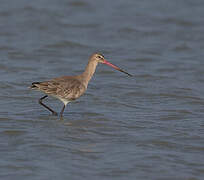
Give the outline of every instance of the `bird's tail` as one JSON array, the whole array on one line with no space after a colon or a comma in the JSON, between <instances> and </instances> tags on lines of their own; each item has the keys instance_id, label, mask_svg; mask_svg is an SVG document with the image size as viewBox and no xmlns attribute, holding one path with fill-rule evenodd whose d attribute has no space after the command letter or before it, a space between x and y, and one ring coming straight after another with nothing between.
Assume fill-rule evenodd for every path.
<instances>
[{"instance_id":1,"label":"bird's tail","mask_svg":"<svg viewBox=\"0 0 204 180\"><path fill-rule=\"evenodd\" d=\"M40 82L33 82L31 86L28 88L33 89L37 89L39 87L35 85L42 83Z\"/></svg>"}]
</instances>

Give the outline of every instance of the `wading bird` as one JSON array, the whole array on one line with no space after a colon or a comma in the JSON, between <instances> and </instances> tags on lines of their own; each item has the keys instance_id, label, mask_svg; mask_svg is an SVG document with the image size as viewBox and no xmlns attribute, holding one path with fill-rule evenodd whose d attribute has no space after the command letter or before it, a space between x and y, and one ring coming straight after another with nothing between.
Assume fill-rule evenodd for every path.
<instances>
[{"instance_id":1,"label":"wading bird","mask_svg":"<svg viewBox=\"0 0 204 180\"><path fill-rule=\"evenodd\" d=\"M104 59L104 56L98 53L94 53L90 58L84 72L82 74L75 76L64 76L52 79L47 81L41 82L33 82L30 88L33 89L41 91L47 95L44 96L39 99L39 103L50 111L53 115L57 115L57 113L49 107L42 102L43 100L49 96L52 96L60 100L64 103L63 107L60 113L60 117L62 118L63 114L65 108L68 103L77 99L82 95L84 94L87 88L88 84L94 73L97 65L100 63L108 65L117 70L127 74L127 75L132 76L132 75L126 72Z\"/></svg>"}]
</instances>

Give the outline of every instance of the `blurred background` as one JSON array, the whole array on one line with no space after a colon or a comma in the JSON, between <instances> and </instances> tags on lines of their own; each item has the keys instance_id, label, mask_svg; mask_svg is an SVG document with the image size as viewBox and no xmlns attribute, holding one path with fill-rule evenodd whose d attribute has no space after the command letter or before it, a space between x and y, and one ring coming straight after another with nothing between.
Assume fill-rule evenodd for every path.
<instances>
[{"instance_id":1,"label":"blurred background","mask_svg":"<svg viewBox=\"0 0 204 180\"><path fill-rule=\"evenodd\" d=\"M204 0L159 0L155 1L145 0L141 1L131 0L104 1L94 0L37 0L33 1L21 0L15 1L1 0L0 11L0 172L0 178L5 180L16 179L91 179L145 179L168 179L191 180L204 179L204 123L203 119L204 115L204 67ZM84 69L90 56L93 52L101 52L107 60L135 76L131 78L104 65L99 65L85 95L75 102L69 104L64 114L64 120L60 121L58 117L51 116L49 112L38 104L38 100L44 94L27 89L33 81L41 81L64 75L75 75L81 73ZM62 107L62 103L49 97L45 102L58 112Z\"/></svg>"}]
</instances>

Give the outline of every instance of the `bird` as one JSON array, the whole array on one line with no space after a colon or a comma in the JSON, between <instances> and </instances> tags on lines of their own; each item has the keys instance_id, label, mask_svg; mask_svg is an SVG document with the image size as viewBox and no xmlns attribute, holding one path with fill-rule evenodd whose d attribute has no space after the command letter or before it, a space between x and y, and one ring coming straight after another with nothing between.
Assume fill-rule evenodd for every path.
<instances>
[{"instance_id":1,"label":"bird","mask_svg":"<svg viewBox=\"0 0 204 180\"><path fill-rule=\"evenodd\" d=\"M51 96L58 99L63 102L63 106L60 112L60 118L63 118L63 114L66 106L67 106L67 104L77 99L84 94L87 89L89 81L90 81L95 72L96 68L99 63L105 64L111 67L128 75L128 76L132 76L132 75L123 70L107 61L102 54L98 53L93 53L90 57L87 65L83 73L79 75L73 76L63 76L51 79L51 80L40 82L33 82L30 88L36 90L43 92L45 95L39 99L39 104L46 108L48 110L53 114L51 115L57 115L59 114L45 104L44 105L43 100L49 96Z\"/></svg>"}]
</instances>

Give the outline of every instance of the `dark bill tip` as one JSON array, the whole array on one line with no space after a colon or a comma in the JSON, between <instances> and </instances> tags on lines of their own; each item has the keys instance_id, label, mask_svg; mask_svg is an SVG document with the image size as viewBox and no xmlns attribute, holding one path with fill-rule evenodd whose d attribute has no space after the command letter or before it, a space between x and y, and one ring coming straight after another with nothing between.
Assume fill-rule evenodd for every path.
<instances>
[{"instance_id":1,"label":"dark bill tip","mask_svg":"<svg viewBox=\"0 0 204 180\"><path fill-rule=\"evenodd\" d=\"M129 74L130 73L123 71L125 70L120 69L118 70L126 74L131 77L133 77L133 75Z\"/></svg>"}]
</instances>

